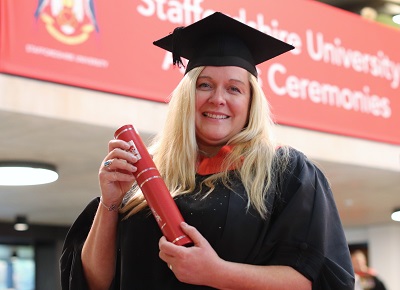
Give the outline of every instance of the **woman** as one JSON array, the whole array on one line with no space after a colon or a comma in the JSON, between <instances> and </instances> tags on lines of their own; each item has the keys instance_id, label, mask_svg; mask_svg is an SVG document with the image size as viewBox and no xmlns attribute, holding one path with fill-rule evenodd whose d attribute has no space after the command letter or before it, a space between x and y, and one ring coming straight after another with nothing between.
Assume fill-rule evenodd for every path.
<instances>
[{"instance_id":1,"label":"woman","mask_svg":"<svg viewBox=\"0 0 400 290\"><path fill-rule=\"evenodd\" d=\"M130 145L120 140L110 140L108 153L99 171L101 198L92 201L74 223L65 242L61 264L63 289L338 289L354 289L354 281L349 252L329 185L323 174L301 153L288 147L276 145L272 137L272 122L267 101L257 81L256 65L293 48L289 45L262 33L220 13L216 13L156 42L156 45L173 52L174 62L180 63L180 56L189 59L185 76L172 94L164 130L155 140L150 149L154 160L186 222L181 225L182 229L195 243L192 247L177 246L164 238L141 193L134 185L135 158L128 150Z\"/></svg>"},{"instance_id":2,"label":"woman","mask_svg":"<svg viewBox=\"0 0 400 290\"><path fill-rule=\"evenodd\" d=\"M374 269L373 269L368 266L366 254L361 250L358 249L351 252L351 257L353 268L355 273L356 281L356 285L359 285L359 289L378 290L386 290L386 286L384 284L377 275Z\"/></svg>"}]
</instances>

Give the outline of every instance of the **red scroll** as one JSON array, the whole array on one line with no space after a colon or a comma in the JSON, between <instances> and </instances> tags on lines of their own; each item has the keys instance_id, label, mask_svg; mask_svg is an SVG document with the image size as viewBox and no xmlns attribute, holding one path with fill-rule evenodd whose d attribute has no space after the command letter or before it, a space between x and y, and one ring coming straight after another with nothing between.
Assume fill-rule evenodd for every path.
<instances>
[{"instance_id":1,"label":"red scroll","mask_svg":"<svg viewBox=\"0 0 400 290\"><path fill-rule=\"evenodd\" d=\"M121 139L131 144L131 148L129 150L139 159L135 164L137 170L134 174L138 185L141 189L148 204L163 234L168 241L178 245L189 246L193 244L192 240L184 234L180 227L180 223L184 221L182 216L177 206L163 180L139 134L132 125L124 125L117 130L114 135L115 139Z\"/></svg>"}]
</instances>

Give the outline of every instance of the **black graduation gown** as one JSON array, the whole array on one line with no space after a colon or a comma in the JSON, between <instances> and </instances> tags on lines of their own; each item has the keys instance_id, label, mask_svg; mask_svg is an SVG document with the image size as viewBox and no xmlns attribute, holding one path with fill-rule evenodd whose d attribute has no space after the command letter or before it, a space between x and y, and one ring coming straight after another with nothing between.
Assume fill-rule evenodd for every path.
<instances>
[{"instance_id":1,"label":"black graduation gown","mask_svg":"<svg viewBox=\"0 0 400 290\"><path fill-rule=\"evenodd\" d=\"M275 184L266 201L270 213L267 219L261 219L254 209L246 210L247 198L242 184L236 179L232 191L221 184L217 184L216 189L206 198L202 199L199 195L189 194L176 198L177 204L186 222L197 228L208 241L222 259L242 263L258 265L284 265L291 266L313 282L312 290L354 290L354 276L348 247L330 187L322 172L300 152L291 149L290 163L284 174L275 180ZM208 287L190 285L179 282L158 255L158 242L162 234L149 210L143 211L125 220L120 221L117 253L118 257L115 279L110 289L121 290L145 289L212 289ZM99 202L97 197L85 209L72 226L66 238L60 263L61 268L62 290L87 289L82 269L80 254L82 247L90 228ZM206 177L197 175L198 181Z\"/></svg>"}]
</instances>

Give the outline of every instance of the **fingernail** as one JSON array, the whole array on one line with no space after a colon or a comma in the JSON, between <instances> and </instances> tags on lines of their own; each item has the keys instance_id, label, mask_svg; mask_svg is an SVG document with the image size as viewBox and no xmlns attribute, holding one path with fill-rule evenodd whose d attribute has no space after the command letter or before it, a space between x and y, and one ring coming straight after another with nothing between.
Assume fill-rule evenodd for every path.
<instances>
[{"instance_id":1,"label":"fingernail","mask_svg":"<svg viewBox=\"0 0 400 290\"><path fill-rule=\"evenodd\" d=\"M137 161L137 157L132 153L130 153L131 160L132 162L136 162Z\"/></svg>"}]
</instances>

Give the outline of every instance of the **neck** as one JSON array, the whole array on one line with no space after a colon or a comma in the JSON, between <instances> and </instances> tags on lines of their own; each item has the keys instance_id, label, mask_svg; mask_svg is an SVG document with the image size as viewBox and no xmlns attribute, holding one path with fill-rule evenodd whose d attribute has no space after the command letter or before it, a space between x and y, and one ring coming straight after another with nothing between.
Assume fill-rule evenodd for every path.
<instances>
[{"instance_id":1,"label":"neck","mask_svg":"<svg viewBox=\"0 0 400 290\"><path fill-rule=\"evenodd\" d=\"M212 157L216 155L220 150L223 147L221 146L199 146L199 147L198 151L201 156L208 157Z\"/></svg>"}]
</instances>

